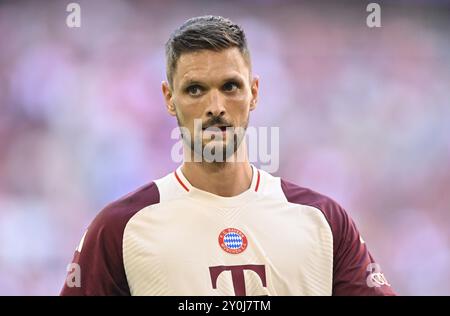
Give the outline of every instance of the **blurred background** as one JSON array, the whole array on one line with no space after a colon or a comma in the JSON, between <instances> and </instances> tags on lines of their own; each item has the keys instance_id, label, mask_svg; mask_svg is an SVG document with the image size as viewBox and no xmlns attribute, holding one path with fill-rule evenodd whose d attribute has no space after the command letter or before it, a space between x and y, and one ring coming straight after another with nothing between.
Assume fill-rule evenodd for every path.
<instances>
[{"instance_id":1,"label":"blurred background","mask_svg":"<svg viewBox=\"0 0 450 316\"><path fill-rule=\"evenodd\" d=\"M176 140L170 139L170 133L176 125L175 119L166 113L159 85L165 77L164 45L171 32L189 17L207 14L223 15L242 25L246 31L252 55L254 73L260 76L260 95L258 108L251 115L251 126L278 126L280 130L280 169L273 174L330 196L339 202L354 219L371 251L399 295L450 295L450 3L441 1L381 1L381 28L368 28L366 22L368 1L343 2L293 1L81 1L81 28L68 28L66 7L71 1L0 1L0 295L58 295L65 280L66 268L86 227L105 205L140 186L173 171L178 165L169 155Z\"/></svg>"}]
</instances>

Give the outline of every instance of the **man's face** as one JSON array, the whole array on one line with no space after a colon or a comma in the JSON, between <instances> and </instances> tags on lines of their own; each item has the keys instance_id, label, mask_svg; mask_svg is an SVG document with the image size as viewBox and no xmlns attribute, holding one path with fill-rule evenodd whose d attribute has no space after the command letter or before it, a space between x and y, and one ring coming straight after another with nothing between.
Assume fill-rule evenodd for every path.
<instances>
[{"instance_id":1,"label":"man's face","mask_svg":"<svg viewBox=\"0 0 450 316\"><path fill-rule=\"evenodd\" d=\"M173 75L173 87L169 86L168 82L163 82L162 88L168 112L177 117L179 126L189 130L191 137L191 148L193 148L194 134L194 119L201 120L201 126L195 131L196 135L202 134L202 153L205 146L222 146L225 154L227 146L234 146L233 153L237 148L236 144L235 129L239 127L244 129L248 127L249 112L256 107L258 88L258 78L251 79L250 68L238 48L229 48L219 52L208 50L200 50L195 52L182 54L178 60L176 69ZM204 131L215 127L225 131Z\"/></svg>"}]
</instances>

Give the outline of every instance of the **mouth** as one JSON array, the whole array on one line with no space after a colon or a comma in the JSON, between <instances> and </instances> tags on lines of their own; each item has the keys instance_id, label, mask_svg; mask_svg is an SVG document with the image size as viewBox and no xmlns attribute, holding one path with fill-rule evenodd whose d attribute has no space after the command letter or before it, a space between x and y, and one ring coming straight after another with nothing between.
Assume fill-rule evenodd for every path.
<instances>
[{"instance_id":1,"label":"mouth","mask_svg":"<svg viewBox=\"0 0 450 316\"><path fill-rule=\"evenodd\" d=\"M211 125L213 126L209 126L201 129L204 131L211 127L214 127L219 129L223 132L226 132L227 128L232 128L232 126L230 125Z\"/></svg>"}]
</instances>

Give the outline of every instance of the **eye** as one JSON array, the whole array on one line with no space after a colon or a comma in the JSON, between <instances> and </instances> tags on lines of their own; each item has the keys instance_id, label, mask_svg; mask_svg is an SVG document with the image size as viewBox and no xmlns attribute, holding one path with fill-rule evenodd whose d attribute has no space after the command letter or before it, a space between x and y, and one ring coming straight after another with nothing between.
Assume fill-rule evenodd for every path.
<instances>
[{"instance_id":1,"label":"eye","mask_svg":"<svg viewBox=\"0 0 450 316\"><path fill-rule=\"evenodd\" d=\"M223 85L223 90L229 92L233 92L239 88L240 87L238 83L233 81L229 81Z\"/></svg>"},{"instance_id":2,"label":"eye","mask_svg":"<svg viewBox=\"0 0 450 316\"><path fill-rule=\"evenodd\" d=\"M201 94L202 90L202 88L198 85L191 85L186 88L186 91L189 95L194 96L199 96Z\"/></svg>"}]
</instances>

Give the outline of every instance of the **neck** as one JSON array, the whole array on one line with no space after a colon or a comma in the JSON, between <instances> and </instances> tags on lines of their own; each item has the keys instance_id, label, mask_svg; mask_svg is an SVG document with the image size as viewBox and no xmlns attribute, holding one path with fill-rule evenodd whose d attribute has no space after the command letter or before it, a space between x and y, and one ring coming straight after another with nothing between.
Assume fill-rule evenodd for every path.
<instances>
[{"instance_id":1,"label":"neck","mask_svg":"<svg viewBox=\"0 0 450 316\"><path fill-rule=\"evenodd\" d=\"M249 189L252 179L252 169L247 159L245 162L226 162L218 163L196 162L184 162L181 169L183 174L193 187L217 195L225 197L230 197L235 196Z\"/></svg>"}]
</instances>

